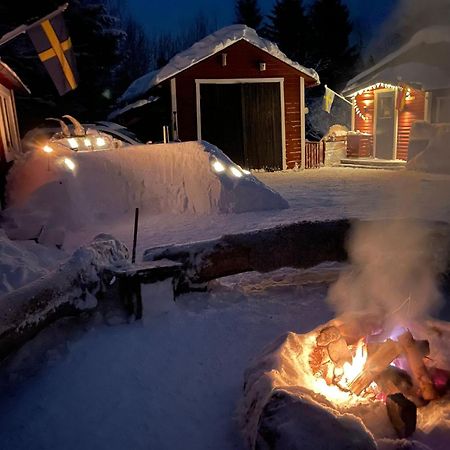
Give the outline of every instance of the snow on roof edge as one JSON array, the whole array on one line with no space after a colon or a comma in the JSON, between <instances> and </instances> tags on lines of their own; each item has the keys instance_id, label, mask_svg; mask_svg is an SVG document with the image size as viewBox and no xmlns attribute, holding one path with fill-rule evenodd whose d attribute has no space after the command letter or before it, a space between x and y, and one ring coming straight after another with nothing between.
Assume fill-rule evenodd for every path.
<instances>
[{"instance_id":1,"label":"snow on roof edge","mask_svg":"<svg viewBox=\"0 0 450 450\"><path fill-rule=\"evenodd\" d=\"M242 39L246 41L315 80L316 85L320 84L319 74L313 69L307 68L290 59L272 42L258 36L255 30L244 25L232 25L223 28L207 36L194 44L189 48L177 54L160 70L147 73L133 82L127 89L121 97L119 101L130 101L145 93L150 89L155 86L219 52Z\"/></svg>"},{"instance_id":2,"label":"snow on roof edge","mask_svg":"<svg viewBox=\"0 0 450 450\"><path fill-rule=\"evenodd\" d=\"M30 89L26 86L17 74L4 62L0 59L0 72L2 72L6 73L9 78L13 80L19 88L26 92L26 93L31 94L31 93Z\"/></svg>"},{"instance_id":3,"label":"snow on roof edge","mask_svg":"<svg viewBox=\"0 0 450 450\"><path fill-rule=\"evenodd\" d=\"M342 93L348 97L353 91L358 90L359 83L372 73L380 69L411 49L421 44L425 44L430 45L445 42L450 43L450 26L431 26L420 30L414 34L408 42L395 51L390 53L383 58L376 64L368 69L360 73L347 82L347 84Z\"/></svg>"}]
</instances>

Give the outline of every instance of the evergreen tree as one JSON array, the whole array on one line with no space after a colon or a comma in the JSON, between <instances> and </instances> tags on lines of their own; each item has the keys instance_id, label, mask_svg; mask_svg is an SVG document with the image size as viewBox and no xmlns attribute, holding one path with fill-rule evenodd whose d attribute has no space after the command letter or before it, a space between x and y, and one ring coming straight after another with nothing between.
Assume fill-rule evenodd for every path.
<instances>
[{"instance_id":1,"label":"evergreen tree","mask_svg":"<svg viewBox=\"0 0 450 450\"><path fill-rule=\"evenodd\" d=\"M269 22L264 31L264 35L269 39L278 44L281 50L289 57L294 60L303 63L307 54L308 42L307 22L303 5L302 0L277 0L274 6L271 15L268 16Z\"/></svg>"},{"instance_id":2,"label":"evergreen tree","mask_svg":"<svg viewBox=\"0 0 450 450\"><path fill-rule=\"evenodd\" d=\"M236 13L235 23L240 24L244 24L258 31L261 26L263 17L259 6L257 0L237 0L235 6L235 15Z\"/></svg>"},{"instance_id":3,"label":"evergreen tree","mask_svg":"<svg viewBox=\"0 0 450 450\"><path fill-rule=\"evenodd\" d=\"M309 14L309 20L312 40L310 47L309 63L317 70L320 76L322 85L327 84L335 88L339 88L344 83L354 75L358 58L358 52L356 47L350 45L350 35L352 31L352 24L350 21L348 8L343 4L341 0L315 0L311 6Z\"/></svg>"}]
</instances>

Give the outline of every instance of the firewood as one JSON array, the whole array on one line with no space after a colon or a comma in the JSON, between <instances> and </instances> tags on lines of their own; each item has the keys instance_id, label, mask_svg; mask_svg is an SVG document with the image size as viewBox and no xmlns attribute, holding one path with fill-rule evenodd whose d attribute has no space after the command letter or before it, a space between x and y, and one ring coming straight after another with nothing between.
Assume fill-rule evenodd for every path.
<instances>
[{"instance_id":1,"label":"firewood","mask_svg":"<svg viewBox=\"0 0 450 450\"><path fill-rule=\"evenodd\" d=\"M342 367L345 362L351 363L353 358L351 353L344 338L339 339L330 343L327 347L330 358L335 364L338 367Z\"/></svg>"},{"instance_id":2,"label":"firewood","mask_svg":"<svg viewBox=\"0 0 450 450\"><path fill-rule=\"evenodd\" d=\"M392 361L399 356L400 352L398 344L389 339L383 343L376 352L369 356L361 373L351 382L349 386L352 392L358 395L371 384Z\"/></svg>"},{"instance_id":3,"label":"firewood","mask_svg":"<svg viewBox=\"0 0 450 450\"><path fill-rule=\"evenodd\" d=\"M386 401L386 405L389 418L399 438L406 438L412 434L416 430L417 414L417 410L416 405L398 392L397 394L389 395Z\"/></svg>"},{"instance_id":4,"label":"firewood","mask_svg":"<svg viewBox=\"0 0 450 450\"><path fill-rule=\"evenodd\" d=\"M401 393L407 396L412 395L413 382L410 375L405 371L399 368L393 366L389 366L383 370L379 376L375 380L375 381L384 394L388 395L397 393Z\"/></svg>"},{"instance_id":5,"label":"firewood","mask_svg":"<svg viewBox=\"0 0 450 450\"><path fill-rule=\"evenodd\" d=\"M338 329L334 326L330 326L325 328L321 330L316 340L317 345L322 347L326 347L327 346L332 342L337 341L341 336Z\"/></svg>"},{"instance_id":6,"label":"firewood","mask_svg":"<svg viewBox=\"0 0 450 450\"><path fill-rule=\"evenodd\" d=\"M437 398L438 394L431 379L423 360L424 356L423 349L414 339L411 333L408 331L401 335L398 340L404 352L414 380L417 385L421 390L422 396L425 400L432 400Z\"/></svg>"}]
</instances>

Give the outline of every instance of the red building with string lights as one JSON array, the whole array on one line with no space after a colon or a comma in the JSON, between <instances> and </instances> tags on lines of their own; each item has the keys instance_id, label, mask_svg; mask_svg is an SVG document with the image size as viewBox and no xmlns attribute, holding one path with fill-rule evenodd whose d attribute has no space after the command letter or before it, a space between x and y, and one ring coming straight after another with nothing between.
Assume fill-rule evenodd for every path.
<instances>
[{"instance_id":1,"label":"red building with string lights","mask_svg":"<svg viewBox=\"0 0 450 450\"><path fill-rule=\"evenodd\" d=\"M353 103L352 131L349 135L347 153L348 158L374 158L384 160L408 160L411 155L408 155L411 128L415 121L426 121L432 123L450 123L450 57L450 27L434 26L420 31L413 36L410 41L393 53L389 54L374 66L361 73L348 82L343 94L351 99Z\"/></svg>"}]
</instances>

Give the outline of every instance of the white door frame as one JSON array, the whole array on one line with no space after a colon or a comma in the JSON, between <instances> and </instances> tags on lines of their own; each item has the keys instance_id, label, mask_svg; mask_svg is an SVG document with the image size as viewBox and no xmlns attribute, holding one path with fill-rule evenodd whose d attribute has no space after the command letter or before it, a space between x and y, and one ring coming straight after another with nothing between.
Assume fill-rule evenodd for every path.
<instances>
[{"instance_id":1,"label":"white door frame","mask_svg":"<svg viewBox=\"0 0 450 450\"><path fill-rule=\"evenodd\" d=\"M6 159L8 161L14 160L14 155L20 152L21 144L19 132L13 91L8 89L1 85L0 86L0 102L3 102L0 106L0 138L2 141ZM7 123L5 120L4 113L7 117ZM8 139L10 144L8 146Z\"/></svg>"},{"instance_id":2,"label":"white door frame","mask_svg":"<svg viewBox=\"0 0 450 450\"><path fill-rule=\"evenodd\" d=\"M282 169L286 170L286 141L285 118L285 109L284 86L284 78L241 78L237 79L195 79L196 87L196 105L197 127L197 139L202 140L201 117L200 90L201 84L243 84L266 83L278 83L280 87L281 118L282 158Z\"/></svg>"},{"instance_id":3,"label":"white door frame","mask_svg":"<svg viewBox=\"0 0 450 450\"><path fill-rule=\"evenodd\" d=\"M387 89L379 89L375 90L374 95L374 106L373 129L373 142L374 158L378 157L377 156L376 136L377 118L378 94L388 92L394 92L394 129L393 146L391 155L393 160L395 160L397 155L398 126L399 112L396 105L397 105L398 89Z\"/></svg>"}]
</instances>

